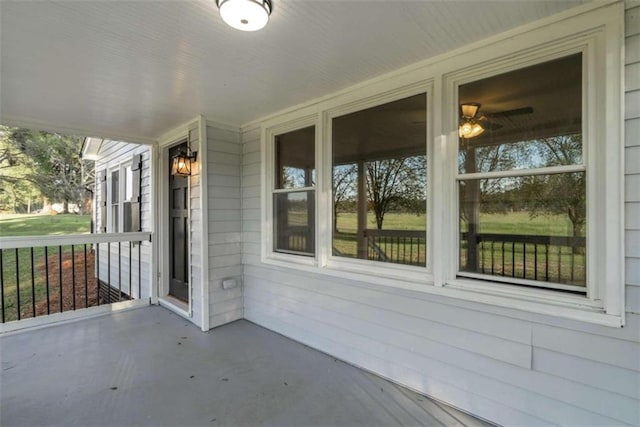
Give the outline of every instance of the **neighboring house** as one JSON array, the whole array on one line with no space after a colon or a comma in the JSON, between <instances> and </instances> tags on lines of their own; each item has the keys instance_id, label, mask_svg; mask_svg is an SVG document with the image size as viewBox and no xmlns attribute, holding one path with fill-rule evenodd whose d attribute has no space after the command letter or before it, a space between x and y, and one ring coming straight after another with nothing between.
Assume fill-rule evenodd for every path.
<instances>
[{"instance_id":1,"label":"neighboring house","mask_svg":"<svg viewBox=\"0 0 640 427\"><path fill-rule=\"evenodd\" d=\"M239 123L227 124L203 115L165 131L137 138L147 146L105 140L96 150L96 232L115 233L139 230L152 232L152 242L142 242L147 287L138 296L104 261L117 258L117 246L100 249L100 279L124 292L166 307L205 330L244 318L345 361L501 425L640 425L640 4L631 0L588 3L345 88L336 86L322 96L275 111L262 104L260 116L245 123L239 111L228 111ZM386 232L367 225L366 168L378 162L426 157L426 181L417 187L426 218L423 229ZM522 229L487 234L482 212L540 203L562 210L568 217L561 235L550 229L531 238ZM350 238L340 235L333 223L334 169L351 166L356 178L350 208L357 224ZM172 159L184 145L198 153L189 178L176 179L169 174ZM509 162L479 161L480 152L509 144L523 147ZM222 81L228 96L247 90L240 83L229 92L214 68L227 61L215 58L215 66L184 66L185 70L211 70L210 80ZM210 93L182 92L182 73L171 89L199 108ZM416 256L400 258L384 247L386 237L397 248L415 248ZM188 61L195 45L184 44L170 60ZM557 157L544 162L540 151L547 142ZM324 86L333 76L330 72L305 84ZM395 51L403 49L403 35L390 33ZM145 118L171 110L165 103L150 113L145 105ZM528 182L527 193L508 192L520 182ZM498 185L504 190L502 200L488 193ZM267 88L273 98L297 99ZM488 17L500 4L486 8Z\"/></svg>"}]
</instances>

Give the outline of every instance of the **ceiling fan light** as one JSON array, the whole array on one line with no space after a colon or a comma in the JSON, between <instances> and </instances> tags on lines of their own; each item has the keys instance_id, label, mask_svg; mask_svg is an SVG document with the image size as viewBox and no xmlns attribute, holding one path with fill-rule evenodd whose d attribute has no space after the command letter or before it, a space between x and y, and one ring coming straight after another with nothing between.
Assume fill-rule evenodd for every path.
<instances>
[{"instance_id":1,"label":"ceiling fan light","mask_svg":"<svg viewBox=\"0 0 640 427\"><path fill-rule=\"evenodd\" d=\"M236 29L244 31L256 31L261 29L268 23L272 8L271 0L217 0L217 4L219 8L220 14L225 23Z\"/></svg>"},{"instance_id":2,"label":"ceiling fan light","mask_svg":"<svg viewBox=\"0 0 640 427\"><path fill-rule=\"evenodd\" d=\"M485 130L480 124L474 121L470 120L466 120L460 124L459 129L459 137L468 139L476 137L483 133Z\"/></svg>"},{"instance_id":3,"label":"ceiling fan light","mask_svg":"<svg viewBox=\"0 0 640 427\"><path fill-rule=\"evenodd\" d=\"M466 104L462 104L461 107L461 113L462 117L466 117L471 118L475 117L475 116L481 105L477 103L468 103Z\"/></svg>"}]
</instances>

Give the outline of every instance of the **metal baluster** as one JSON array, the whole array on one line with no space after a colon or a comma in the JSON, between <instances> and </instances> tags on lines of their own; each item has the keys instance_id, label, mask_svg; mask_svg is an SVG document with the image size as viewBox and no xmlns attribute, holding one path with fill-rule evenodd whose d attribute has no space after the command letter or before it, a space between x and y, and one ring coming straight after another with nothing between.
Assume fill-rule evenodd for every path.
<instances>
[{"instance_id":1,"label":"metal baluster","mask_svg":"<svg viewBox=\"0 0 640 427\"><path fill-rule=\"evenodd\" d=\"M526 243L523 242L523 278L526 279Z\"/></svg>"},{"instance_id":2,"label":"metal baluster","mask_svg":"<svg viewBox=\"0 0 640 427\"><path fill-rule=\"evenodd\" d=\"M75 245L72 244L71 247L72 269L72 302L73 306L72 309L75 310L76 308L76 303L75 276Z\"/></svg>"},{"instance_id":3,"label":"metal baluster","mask_svg":"<svg viewBox=\"0 0 640 427\"><path fill-rule=\"evenodd\" d=\"M515 242L512 242L512 277L515 277Z\"/></svg>"},{"instance_id":4,"label":"metal baluster","mask_svg":"<svg viewBox=\"0 0 640 427\"><path fill-rule=\"evenodd\" d=\"M133 242L129 241L129 288L130 298L133 299L132 277L132 243ZM139 299L139 294L138 297Z\"/></svg>"},{"instance_id":5,"label":"metal baluster","mask_svg":"<svg viewBox=\"0 0 640 427\"><path fill-rule=\"evenodd\" d=\"M62 246L59 246L58 250L59 250L58 256L59 260L59 288L60 308L60 312L63 312L63 280L62 282L63 276L62 271L63 267L62 258Z\"/></svg>"},{"instance_id":6,"label":"metal baluster","mask_svg":"<svg viewBox=\"0 0 640 427\"><path fill-rule=\"evenodd\" d=\"M548 281L549 281L549 262L550 264L549 255L549 245L547 244L545 244L545 260L546 258L545 267L545 280Z\"/></svg>"},{"instance_id":7,"label":"metal baluster","mask_svg":"<svg viewBox=\"0 0 640 427\"><path fill-rule=\"evenodd\" d=\"M32 288L31 286L32 294L32 308L33 316L35 319L36 315L36 305L35 286L35 282L34 261L34 248L32 247L30 248L31 266L31 282Z\"/></svg>"},{"instance_id":8,"label":"metal baluster","mask_svg":"<svg viewBox=\"0 0 640 427\"><path fill-rule=\"evenodd\" d=\"M5 323L5 304L4 285L4 281L3 260L3 251L4 250L0 249L0 294L2 313L2 323Z\"/></svg>"},{"instance_id":9,"label":"metal baluster","mask_svg":"<svg viewBox=\"0 0 640 427\"><path fill-rule=\"evenodd\" d=\"M21 316L20 310L21 306L20 301L20 296L19 279L20 281L19 272L19 253L17 247L15 250L16 263L15 261L16 269L16 283L17 293L16 291L17 299L17 319L20 320Z\"/></svg>"},{"instance_id":10,"label":"metal baluster","mask_svg":"<svg viewBox=\"0 0 640 427\"><path fill-rule=\"evenodd\" d=\"M121 301L122 289L121 265L121 243L122 242L118 241L118 291L119 289L118 299L119 303Z\"/></svg>"},{"instance_id":11,"label":"metal baluster","mask_svg":"<svg viewBox=\"0 0 640 427\"><path fill-rule=\"evenodd\" d=\"M538 256L537 247L537 243L534 243L534 280L537 280L538 264L538 260L537 262Z\"/></svg>"},{"instance_id":12,"label":"metal baluster","mask_svg":"<svg viewBox=\"0 0 640 427\"><path fill-rule=\"evenodd\" d=\"M141 296L141 250L142 242L139 242L138 245L138 295Z\"/></svg>"},{"instance_id":13,"label":"metal baluster","mask_svg":"<svg viewBox=\"0 0 640 427\"><path fill-rule=\"evenodd\" d=\"M558 246L558 282L561 282L561 260L562 250L562 246Z\"/></svg>"},{"instance_id":14,"label":"metal baluster","mask_svg":"<svg viewBox=\"0 0 640 427\"><path fill-rule=\"evenodd\" d=\"M87 246L88 245L84 244L84 250L83 248L84 256L84 275L85 295L85 308L88 308L88 277L87 256Z\"/></svg>"},{"instance_id":15,"label":"metal baluster","mask_svg":"<svg viewBox=\"0 0 640 427\"><path fill-rule=\"evenodd\" d=\"M50 313L50 292L49 285L50 287L49 278L49 265L48 248L49 247L45 246L45 282L46 286L47 308L47 315L51 314Z\"/></svg>"},{"instance_id":16,"label":"metal baluster","mask_svg":"<svg viewBox=\"0 0 640 427\"><path fill-rule=\"evenodd\" d=\"M494 241L492 241L491 244L491 273L493 276L494 272Z\"/></svg>"},{"instance_id":17,"label":"metal baluster","mask_svg":"<svg viewBox=\"0 0 640 427\"><path fill-rule=\"evenodd\" d=\"M107 285L107 304L111 303L111 290L110 292L111 286L111 271L110 258L111 258L110 254L110 250L111 242L108 242L107 255Z\"/></svg>"},{"instance_id":18,"label":"metal baluster","mask_svg":"<svg viewBox=\"0 0 640 427\"><path fill-rule=\"evenodd\" d=\"M505 268L505 253L504 255L505 247L505 242L503 241L501 245L502 255L502 276L504 276L506 275Z\"/></svg>"}]
</instances>

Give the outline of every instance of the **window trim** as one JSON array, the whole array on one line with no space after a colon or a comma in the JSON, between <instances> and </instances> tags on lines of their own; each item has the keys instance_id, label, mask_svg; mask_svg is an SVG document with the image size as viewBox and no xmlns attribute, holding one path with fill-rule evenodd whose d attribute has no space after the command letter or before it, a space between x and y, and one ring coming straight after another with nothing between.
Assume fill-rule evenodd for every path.
<instances>
[{"instance_id":1,"label":"window trim","mask_svg":"<svg viewBox=\"0 0 640 427\"><path fill-rule=\"evenodd\" d=\"M317 265L319 245L318 238L318 198L320 174L318 166L320 162L318 158L319 153L320 129L318 114L306 112L306 114L297 115L283 122L279 122L262 129L261 148L262 180L262 214L262 245L261 258L263 262L274 261L280 261L306 265ZM314 219L315 241L314 255L304 254L297 254L274 250L274 229L273 196L274 194L314 190L314 201L316 208L316 214ZM315 138L314 142L316 179L316 186L291 189L275 189L275 136L304 128L314 126Z\"/></svg>"},{"instance_id":2,"label":"window trim","mask_svg":"<svg viewBox=\"0 0 640 427\"><path fill-rule=\"evenodd\" d=\"M460 173L456 163L454 177L455 191L452 195L451 206L455 205L454 212L459 219L460 209L458 195L460 181L509 177L518 177L579 172L586 172L587 182L586 194L587 198L587 231L596 228L597 219L593 219L591 214L594 196L590 195L590 184L594 177L593 168L602 166L590 166L589 159L593 157L588 154L598 138L594 135L593 126L594 120L586 114L602 108L593 95L589 96L595 84L590 82L597 81L598 76L589 78L589 64L596 56L593 52L595 40L592 35L585 35L576 39L542 49L533 49L516 57L517 63L508 57L494 62L483 68L482 72L475 74L471 68L451 74L445 78L445 85L449 85L452 97L447 104L458 105L458 88L462 85L478 81L498 75L570 56L578 53L582 53L582 127L581 132L582 162L578 164L496 171L490 172ZM464 271L460 269L460 232L458 219L454 224L456 239L455 246L455 273L448 271L449 282L462 278L466 279L498 282L517 286L522 285L546 289L576 291L580 288L576 286L553 282L543 282L527 279L511 278ZM588 231L586 258L586 285L584 289L587 299L593 301L599 299L594 281L591 254L597 244ZM452 144L456 145L455 159L458 158L459 137ZM453 119L457 125L457 115Z\"/></svg>"},{"instance_id":3,"label":"window trim","mask_svg":"<svg viewBox=\"0 0 640 427\"><path fill-rule=\"evenodd\" d=\"M623 59L622 55L624 7L620 2L609 1L581 6L402 69L275 115L261 122L262 212L262 262L279 267L295 269L318 275L359 281L363 286L378 285L427 293L451 298L450 304L474 305L479 310L503 314L505 308L531 314L541 314L620 328L625 322L624 291L624 218ZM590 176L587 183L588 207L588 270L597 272L597 279L588 273L589 298L541 288L527 288L491 281L457 277L458 254L457 163L457 84L517 69L576 52L583 48L583 145L587 139L591 145L583 151L583 163ZM430 80L433 86L427 89L427 132L428 180L429 184L427 246L431 261L429 274L412 272L410 267L384 263L377 271L367 261L346 259L346 263L331 254L331 118L393 100L393 95ZM295 129L294 123L302 121L301 125L316 124L316 254L314 259L293 255L272 253L269 235L272 231L269 183L272 179L273 160L269 145L274 133ZM591 247L600 242L600 249Z\"/></svg>"},{"instance_id":4,"label":"window trim","mask_svg":"<svg viewBox=\"0 0 640 427\"><path fill-rule=\"evenodd\" d=\"M324 178L323 187L323 201L328 210L327 215L322 215L323 227L327 234L328 245L325 250L326 256L319 261L324 268L333 268L371 275L415 281L433 282L432 265L432 236L431 229L433 222L429 220L434 214L431 190L435 187L428 185L432 182L433 174L432 168L433 138L432 126L433 120L432 105L434 85L434 78L429 78L412 84L360 99L345 105L340 105L323 111L323 121L326 138L323 142L324 156L321 166ZM427 162L427 178L426 241L427 254L425 266L413 266L391 263L384 263L354 258L334 256L331 250L333 238L333 196L332 187L333 143L332 139L333 129L332 124L334 118L368 109L424 93L426 98L426 126L425 143Z\"/></svg>"}]
</instances>

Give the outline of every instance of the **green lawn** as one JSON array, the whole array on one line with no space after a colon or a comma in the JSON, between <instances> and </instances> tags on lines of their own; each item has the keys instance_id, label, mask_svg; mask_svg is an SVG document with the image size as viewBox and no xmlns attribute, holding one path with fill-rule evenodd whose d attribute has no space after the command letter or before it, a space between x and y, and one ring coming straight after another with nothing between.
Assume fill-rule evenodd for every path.
<instances>
[{"instance_id":1,"label":"green lawn","mask_svg":"<svg viewBox=\"0 0 640 427\"><path fill-rule=\"evenodd\" d=\"M0 215L0 237L13 236L55 235L64 234L69 234L90 233L91 215L84 215L66 214L64 215L32 215L14 216L3 219Z\"/></svg>"},{"instance_id":2,"label":"green lawn","mask_svg":"<svg viewBox=\"0 0 640 427\"><path fill-rule=\"evenodd\" d=\"M18 294L20 299L21 316L33 315L34 292L36 304L46 299L46 277L44 273L45 259L49 259L50 277L49 291L53 300L59 291L59 271L63 273L63 283L70 274L68 265L71 259L71 246L63 247L63 262L60 270L59 247L51 247L47 249L47 258L45 258L45 248L41 247L33 248L34 267L32 272L31 261L32 249L27 248L3 250L1 255L4 292L5 321L17 319L18 305ZM90 233L91 215L69 215L34 215L12 216L8 218L0 218L0 237L16 236L58 235ZM84 246L76 245L74 249L78 258L83 256ZM17 289L18 278L20 286L19 295ZM78 276L84 271L77 271ZM16 269L16 258L18 267L18 273ZM54 301L59 305L59 299Z\"/></svg>"},{"instance_id":3,"label":"green lawn","mask_svg":"<svg viewBox=\"0 0 640 427\"><path fill-rule=\"evenodd\" d=\"M548 252L544 245L527 245L525 250L522 244L494 244L486 243L478 248L479 272L530 279L547 280L557 282L584 285L586 271L584 254L574 253L570 247L549 247ZM525 211L506 214L480 214L480 233L532 235L572 236L572 225L566 215L542 215L532 218ZM420 265L424 265L426 257L426 245L424 240L419 241L400 238L380 238L379 247L396 262ZM357 251L357 213L339 213L337 222L338 232L334 235L333 244L334 250L347 257L356 257ZM426 215L401 213L386 213L382 230L426 230ZM374 213L369 212L367 220L367 229L376 229ZM460 264L464 265L466 258L466 243L462 243ZM460 231L466 231L466 224L462 223ZM374 259L371 250L369 254L370 259Z\"/></svg>"}]
</instances>

